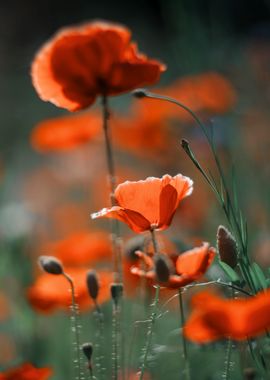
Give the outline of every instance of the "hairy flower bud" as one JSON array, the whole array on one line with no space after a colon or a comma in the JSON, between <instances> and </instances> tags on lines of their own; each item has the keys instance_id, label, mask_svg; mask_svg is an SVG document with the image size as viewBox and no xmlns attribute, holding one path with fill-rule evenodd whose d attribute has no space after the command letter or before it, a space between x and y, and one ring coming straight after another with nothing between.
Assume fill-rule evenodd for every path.
<instances>
[{"instance_id":1,"label":"hairy flower bud","mask_svg":"<svg viewBox=\"0 0 270 380\"><path fill-rule=\"evenodd\" d=\"M63 274L63 270L62 263L56 258L52 256L40 256L38 260L40 267L46 272L50 274L57 275Z\"/></svg>"},{"instance_id":2,"label":"hairy flower bud","mask_svg":"<svg viewBox=\"0 0 270 380\"><path fill-rule=\"evenodd\" d=\"M235 239L231 233L229 232L227 228L221 225L218 227L217 234L217 243L220 260L224 262L232 268L236 267L237 263L237 245Z\"/></svg>"},{"instance_id":3,"label":"hairy flower bud","mask_svg":"<svg viewBox=\"0 0 270 380\"><path fill-rule=\"evenodd\" d=\"M86 277L87 286L90 297L94 300L96 300L98 295L99 289L99 285L97 275L95 271L93 270L89 270Z\"/></svg>"},{"instance_id":4,"label":"hairy flower bud","mask_svg":"<svg viewBox=\"0 0 270 380\"><path fill-rule=\"evenodd\" d=\"M111 286L111 294L112 300L113 300L116 305L121 297L122 297L123 293L123 284L119 283L112 283Z\"/></svg>"},{"instance_id":5,"label":"hairy flower bud","mask_svg":"<svg viewBox=\"0 0 270 380\"><path fill-rule=\"evenodd\" d=\"M85 343L81 346L83 352L85 356L88 360L89 361L91 361L92 356L93 352L93 344L89 342Z\"/></svg>"},{"instance_id":6,"label":"hairy flower bud","mask_svg":"<svg viewBox=\"0 0 270 380\"><path fill-rule=\"evenodd\" d=\"M165 257L164 255L158 255L156 259L155 257L155 263L154 265L156 277L158 281L158 282L165 283L169 280L170 273L170 269L168 261Z\"/></svg>"},{"instance_id":7,"label":"hairy flower bud","mask_svg":"<svg viewBox=\"0 0 270 380\"><path fill-rule=\"evenodd\" d=\"M136 261L138 260L138 256L136 255L136 251L144 251L144 248L148 242L148 238L144 236L135 236L127 241L124 247L124 254L127 259L132 261Z\"/></svg>"},{"instance_id":8,"label":"hairy flower bud","mask_svg":"<svg viewBox=\"0 0 270 380\"><path fill-rule=\"evenodd\" d=\"M137 88L139 89L134 89L136 90L132 91L132 95L137 98L143 98L147 96L147 92L146 90L142 88Z\"/></svg>"}]
</instances>

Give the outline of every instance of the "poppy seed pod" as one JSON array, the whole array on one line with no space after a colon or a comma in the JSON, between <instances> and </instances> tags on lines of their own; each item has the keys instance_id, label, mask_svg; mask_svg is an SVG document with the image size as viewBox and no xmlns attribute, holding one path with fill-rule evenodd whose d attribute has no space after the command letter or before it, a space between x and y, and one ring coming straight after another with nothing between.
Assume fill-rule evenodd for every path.
<instances>
[{"instance_id":1,"label":"poppy seed pod","mask_svg":"<svg viewBox=\"0 0 270 380\"><path fill-rule=\"evenodd\" d=\"M117 304L119 299L122 297L123 291L123 284L119 283L119 284L114 283L112 284L111 285L111 296L113 301Z\"/></svg>"},{"instance_id":2,"label":"poppy seed pod","mask_svg":"<svg viewBox=\"0 0 270 380\"><path fill-rule=\"evenodd\" d=\"M90 362L92 357L93 351L93 344L89 342L85 343L84 343L81 348L85 356L88 360Z\"/></svg>"},{"instance_id":3,"label":"poppy seed pod","mask_svg":"<svg viewBox=\"0 0 270 380\"><path fill-rule=\"evenodd\" d=\"M88 271L86 279L88 291L90 296L93 300L96 300L98 295L99 289L99 285L97 275L95 271L93 270L89 270L91 271Z\"/></svg>"},{"instance_id":4,"label":"poppy seed pod","mask_svg":"<svg viewBox=\"0 0 270 380\"><path fill-rule=\"evenodd\" d=\"M235 239L231 233L229 232L227 228L221 225L218 227L217 234L217 242L218 250L220 258L221 261L224 262L232 268L235 268L237 264L237 245Z\"/></svg>"},{"instance_id":5,"label":"poppy seed pod","mask_svg":"<svg viewBox=\"0 0 270 380\"><path fill-rule=\"evenodd\" d=\"M62 263L56 258L52 256L40 256L38 260L40 267L46 272L50 274L57 275L63 274L63 270Z\"/></svg>"},{"instance_id":6,"label":"poppy seed pod","mask_svg":"<svg viewBox=\"0 0 270 380\"><path fill-rule=\"evenodd\" d=\"M158 255L156 259L155 260L155 265L154 265L156 277L158 281L158 282L165 283L169 280L170 274L170 269L168 264L168 260L162 255Z\"/></svg>"}]
</instances>

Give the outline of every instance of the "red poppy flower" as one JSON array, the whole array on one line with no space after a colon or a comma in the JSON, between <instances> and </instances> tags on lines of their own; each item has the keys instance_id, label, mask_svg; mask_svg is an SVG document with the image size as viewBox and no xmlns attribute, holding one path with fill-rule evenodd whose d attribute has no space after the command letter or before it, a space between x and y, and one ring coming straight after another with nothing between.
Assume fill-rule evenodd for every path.
<instances>
[{"instance_id":1,"label":"red poppy flower","mask_svg":"<svg viewBox=\"0 0 270 380\"><path fill-rule=\"evenodd\" d=\"M73 111L85 108L93 103L98 95L115 95L129 91L140 86L153 84L159 80L161 72L165 70L165 66L155 60L151 60L137 51L137 47L131 40L131 33L126 27L116 24L98 21L84 24L80 26L66 28L60 31L47 43L42 47L35 57L32 67L32 75L33 83L41 99L51 102L58 106Z\"/></svg>"},{"instance_id":2,"label":"red poppy flower","mask_svg":"<svg viewBox=\"0 0 270 380\"><path fill-rule=\"evenodd\" d=\"M184 334L190 340L197 343L206 343L225 338L230 338L234 340L243 340L263 334L270 326L270 289L247 299L223 299L215 295L208 292L203 292L194 296L192 300L193 311L184 328Z\"/></svg>"},{"instance_id":3,"label":"red poppy flower","mask_svg":"<svg viewBox=\"0 0 270 380\"><path fill-rule=\"evenodd\" d=\"M67 116L50 119L43 121L36 125L31 134L31 143L34 149L41 152L62 151L66 151L86 143L95 138L101 132L100 123L100 118L95 114L84 113L77 115Z\"/></svg>"},{"instance_id":4,"label":"red poppy flower","mask_svg":"<svg viewBox=\"0 0 270 380\"><path fill-rule=\"evenodd\" d=\"M184 253L179 255L177 259L176 258L175 269L176 273L170 274L167 282L162 282L162 286L170 288L179 288L184 286L195 281L201 277L207 270L212 263L214 259L215 254L215 250L213 247L209 247L209 243L203 243L203 245L190 250ZM143 277L147 278L152 281L157 281L156 274L154 268L154 261L152 257L138 250L137 254L144 262L146 269L147 270L143 270L134 265L131 269L131 273L137 276ZM169 259L165 254L163 259Z\"/></svg>"},{"instance_id":5,"label":"red poppy flower","mask_svg":"<svg viewBox=\"0 0 270 380\"><path fill-rule=\"evenodd\" d=\"M89 232L87 231L81 231L70 235L64 239L53 242L48 243L43 246L42 251L47 252L56 257L65 265L70 266L88 264L94 264L106 259L110 260L112 248L111 247L111 242L108 236L109 235L102 231Z\"/></svg>"},{"instance_id":6,"label":"red poppy flower","mask_svg":"<svg viewBox=\"0 0 270 380\"><path fill-rule=\"evenodd\" d=\"M42 273L37 279L35 283L28 289L27 296L32 307L41 312L48 313L58 309L69 308L71 304L71 299L70 286L65 278L61 275L56 276L46 273ZM85 310L94 305L90 298L86 284L86 274L89 268L66 268L66 273L70 275L74 282L77 302L81 310ZM113 279L111 273L98 271L98 275L100 287L98 298L100 304L110 299L110 285Z\"/></svg>"},{"instance_id":7,"label":"red poppy flower","mask_svg":"<svg viewBox=\"0 0 270 380\"><path fill-rule=\"evenodd\" d=\"M1 374L0 375L0 379L3 380L47 380L52 374L52 372L50 368L35 368L32 364L28 363L26 363L15 369L11 369Z\"/></svg>"},{"instance_id":8,"label":"red poppy flower","mask_svg":"<svg viewBox=\"0 0 270 380\"><path fill-rule=\"evenodd\" d=\"M132 230L138 233L153 229L163 230L169 227L175 212L181 200L192 193L193 187L193 181L189 178L179 174L174 177L165 174L162 178L149 177L145 180L134 182L127 181L117 186L115 192L115 196L118 206L103 209L99 212L92 214L93 219L101 217L114 218L126 223Z\"/></svg>"}]
</instances>

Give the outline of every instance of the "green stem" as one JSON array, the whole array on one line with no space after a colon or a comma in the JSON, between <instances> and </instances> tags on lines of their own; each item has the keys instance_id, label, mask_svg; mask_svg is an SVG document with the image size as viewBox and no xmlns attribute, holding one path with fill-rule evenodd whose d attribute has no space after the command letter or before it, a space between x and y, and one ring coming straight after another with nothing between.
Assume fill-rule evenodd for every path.
<instances>
[{"instance_id":1,"label":"green stem","mask_svg":"<svg viewBox=\"0 0 270 380\"><path fill-rule=\"evenodd\" d=\"M154 300L151 306L152 306L153 310L149 319L149 323L148 327L146 344L144 348L144 352L143 361L141 367L139 380L143 380L145 370L147 363L148 355L151 347L153 332L153 328L156 320L157 314L157 307L159 299L160 286L158 284L156 287L155 296Z\"/></svg>"},{"instance_id":2,"label":"green stem","mask_svg":"<svg viewBox=\"0 0 270 380\"><path fill-rule=\"evenodd\" d=\"M181 321L181 328L182 344L184 363L184 375L186 379L186 380L190 380L190 372L189 363L187 346L187 342L183 333L183 328L185 324L185 319L184 310L182 293L182 289L180 288L178 292L179 298L180 315Z\"/></svg>"},{"instance_id":3,"label":"green stem","mask_svg":"<svg viewBox=\"0 0 270 380\"><path fill-rule=\"evenodd\" d=\"M110 194L111 206L115 206L116 202L114 193L116 186L115 166L114 162L112 145L111 130L109 127L109 123L110 113L108 103L108 99L106 95L102 95L103 127L105 142L106 155L110 187ZM121 312L121 306L113 304L112 328L113 360L113 379L117 380L118 378L119 353L123 354L122 348L123 337L124 331L120 328ZM113 271L114 281L117 285L123 282L122 266L122 243L120 237L120 228L118 220L112 219L111 222L112 237L113 253ZM120 333L121 338L118 337Z\"/></svg>"},{"instance_id":4,"label":"green stem","mask_svg":"<svg viewBox=\"0 0 270 380\"><path fill-rule=\"evenodd\" d=\"M231 362L232 344L233 344L231 339L229 338L227 341L227 346L225 356L225 366L223 375L222 379L227 380L229 380L230 371L231 367Z\"/></svg>"},{"instance_id":5,"label":"green stem","mask_svg":"<svg viewBox=\"0 0 270 380\"><path fill-rule=\"evenodd\" d=\"M160 286L156 285L155 295L154 300L151 306L152 306L152 310L153 310L149 319L149 323L148 327L146 344L144 348L144 353L142 365L141 364L140 376L139 380L142 380L144 375L145 370L147 363L148 356L151 346L152 340L153 330L157 315L158 309L159 296L160 290ZM154 254L155 256L158 252L158 245L155 233L155 229L153 227L150 231L154 250Z\"/></svg>"},{"instance_id":6,"label":"green stem","mask_svg":"<svg viewBox=\"0 0 270 380\"><path fill-rule=\"evenodd\" d=\"M63 272L63 276L66 278L70 285L71 290L72 304L72 308L71 306L72 312L73 325L75 336L75 353L76 357L75 364L75 369L77 370L77 374L75 378L75 379L84 380L84 374L82 370L81 356L80 351L81 353L80 346L81 348L80 341L80 334L79 329L80 327L78 321L78 306L76 301L76 297L74 283L72 279L68 274L64 273Z\"/></svg>"}]
</instances>

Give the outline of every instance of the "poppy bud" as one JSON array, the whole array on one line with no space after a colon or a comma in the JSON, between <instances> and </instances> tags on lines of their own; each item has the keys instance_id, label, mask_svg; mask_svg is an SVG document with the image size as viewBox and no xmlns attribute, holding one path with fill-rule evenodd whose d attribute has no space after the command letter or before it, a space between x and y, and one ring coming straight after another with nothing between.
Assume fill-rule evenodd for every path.
<instances>
[{"instance_id":1,"label":"poppy bud","mask_svg":"<svg viewBox=\"0 0 270 380\"><path fill-rule=\"evenodd\" d=\"M97 275L95 271L93 270L89 270L91 271L88 271L86 279L88 291L90 296L93 300L96 300L98 295L99 289L99 285Z\"/></svg>"},{"instance_id":2,"label":"poppy bud","mask_svg":"<svg viewBox=\"0 0 270 380\"><path fill-rule=\"evenodd\" d=\"M122 297L123 293L123 284L119 283L120 284L114 283L112 284L111 285L111 296L116 305L117 304L119 299Z\"/></svg>"},{"instance_id":3,"label":"poppy bud","mask_svg":"<svg viewBox=\"0 0 270 380\"><path fill-rule=\"evenodd\" d=\"M217 243L220 260L224 262L232 268L235 268L237 264L237 245L235 239L231 233L229 232L227 228L221 225L218 227L217 234Z\"/></svg>"},{"instance_id":4,"label":"poppy bud","mask_svg":"<svg viewBox=\"0 0 270 380\"><path fill-rule=\"evenodd\" d=\"M46 272L50 274L57 275L63 274L63 270L62 263L56 258L52 256L40 256L38 260L40 267Z\"/></svg>"},{"instance_id":5,"label":"poppy bud","mask_svg":"<svg viewBox=\"0 0 270 380\"><path fill-rule=\"evenodd\" d=\"M256 376L256 372L254 368L248 368L244 369L244 379L247 380L255 380Z\"/></svg>"},{"instance_id":6,"label":"poppy bud","mask_svg":"<svg viewBox=\"0 0 270 380\"><path fill-rule=\"evenodd\" d=\"M92 357L93 351L93 347L92 343L88 342L86 343L84 343L81 347L83 352L85 356L88 360L90 362Z\"/></svg>"},{"instance_id":7,"label":"poppy bud","mask_svg":"<svg viewBox=\"0 0 270 380\"><path fill-rule=\"evenodd\" d=\"M135 236L135 237L128 240L124 247L124 251L125 257L129 260L133 261L137 261L138 260L138 256L136 255L136 251L143 251L145 246L147 243L147 238L143 236Z\"/></svg>"},{"instance_id":8,"label":"poppy bud","mask_svg":"<svg viewBox=\"0 0 270 380\"><path fill-rule=\"evenodd\" d=\"M168 262L164 256L162 255L158 255L158 256L155 260L155 272L158 282L162 282L165 283L169 280L170 273L170 269L168 263Z\"/></svg>"},{"instance_id":9,"label":"poppy bud","mask_svg":"<svg viewBox=\"0 0 270 380\"><path fill-rule=\"evenodd\" d=\"M132 93L133 96L137 98L143 98L147 96L147 91L145 89L141 88L134 90Z\"/></svg>"}]
</instances>

